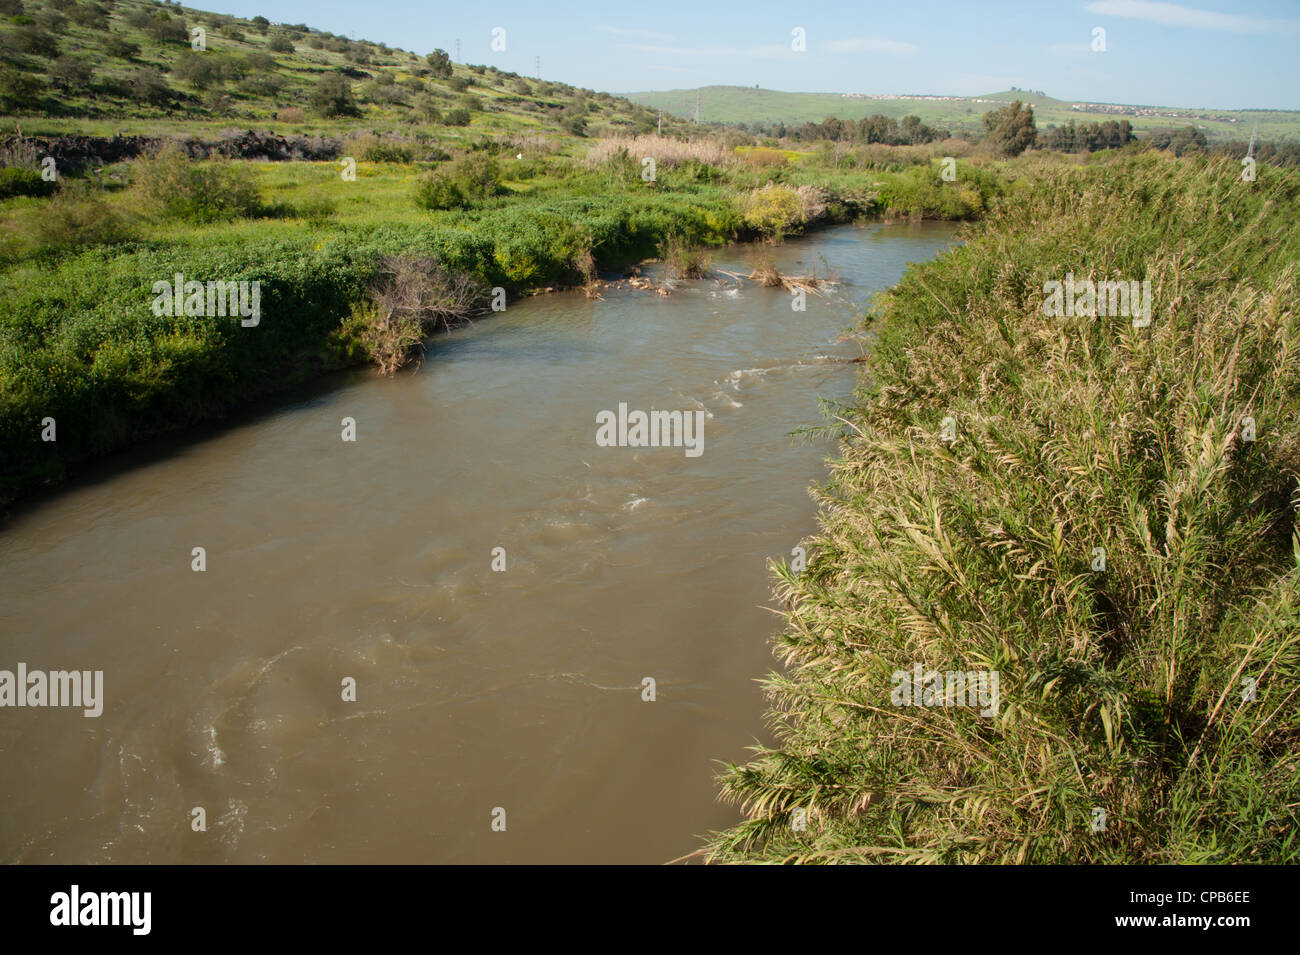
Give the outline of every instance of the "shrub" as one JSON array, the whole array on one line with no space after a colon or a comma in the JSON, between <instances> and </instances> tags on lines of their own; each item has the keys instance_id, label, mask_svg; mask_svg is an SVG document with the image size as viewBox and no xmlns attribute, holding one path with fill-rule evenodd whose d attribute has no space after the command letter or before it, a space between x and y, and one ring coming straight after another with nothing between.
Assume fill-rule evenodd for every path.
<instances>
[{"instance_id":1,"label":"shrub","mask_svg":"<svg viewBox=\"0 0 1300 955\"><path fill-rule=\"evenodd\" d=\"M13 41L19 50L25 53L50 59L57 57L60 49L56 37L42 28L34 26L20 26L13 34Z\"/></svg>"},{"instance_id":2,"label":"shrub","mask_svg":"<svg viewBox=\"0 0 1300 955\"><path fill-rule=\"evenodd\" d=\"M53 10L43 10L34 17L34 27L50 34L65 34L68 29L68 18Z\"/></svg>"},{"instance_id":3,"label":"shrub","mask_svg":"<svg viewBox=\"0 0 1300 955\"><path fill-rule=\"evenodd\" d=\"M129 61L138 56L141 51L140 45L116 34L107 34L102 39L102 47L108 56Z\"/></svg>"},{"instance_id":4,"label":"shrub","mask_svg":"<svg viewBox=\"0 0 1300 955\"><path fill-rule=\"evenodd\" d=\"M441 78L447 78L452 76L453 67L448 54L440 49L436 49L431 53L427 55L426 60L434 77Z\"/></svg>"},{"instance_id":5,"label":"shrub","mask_svg":"<svg viewBox=\"0 0 1300 955\"><path fill-rule=\"evenodd\" d=\"M294 45L293 36L287 32L279 31L273 31L270 36L267 43L267 48L274 52L290 54L294 52Z\"/></svg>"},{"instance_id":6,"label":"shrub","mask_svg":"<svg viewBox=\"0 0 1300 955\"><path fill-rule=\"evenodd\" d=\"M154 105L164 105L170 102L172 98L172 92L161 72L154 67L139 67L131 76L127 83L131 96L139 102Z\"/></svg>"},{"instance_id":7,"label":"shrub","mask_svg":"<svg viewBox=\"0 0 1300 955\"><path fill-rule=\"evenodd\" d=\"M467 110L458 108L448 111L443 117L443 121L447 126L456 127L462 127L469 126L471 122L471 113Z\"/></svg>"},{"instance_id":8,"label":"shrub","mask_svg":"<svg viewBox=\"0 0 1300 955\"><path fill-rule=\"evenodd\" d=\"M287 107L280 110L276 113L276 119L283 122L292 123L302 123L306 117L305 111L299 107Z\"/></svg>"},{"instance_id":9,"label":"shrub","mask_svg":"<svg viewBox=\"0 0 1300 955\"><path fill-rule=\"evenodd\" d=\"M381 257L374 277L367 287L368 302L356 307L344 324L343 333L359 340L382 374L391 375L406 363L425 335L439 328L447 328L467 321L482 308L486 289L470 276L447 268L435 258L404 255Z\"/></svg>"},{"instance_id":10,"label":"shrub","mask_svg":"<svg viewBox=\"0 0 1300 955\"><path fill-rule=\"evenodd\" d=\"M145 29L151 37L161 44L168 44L179 43L189 45L189 34L184 22L178 19L174 19L163 10L159 10L155 15L150 18Z\"/></svg>"},{"instance_id":11,"label":"shrub","mask_svg":"<svg viewBox=\"0 0 1300 955\"><path fill-rule=\"evenodd\" d=\"M350 86L342 76L336 73L330 73L319 79L310 96L311 106L325 117L348 116L359 115L359 109L352 95Z\"/></svg>"},{"instance_id":12,"label":"shrub","mask_svg":"<svg viewBox=\"0 0 1300 955\"><path fill-rule=\"evenodd\" d=\"M46 204L34 223L35 238L40 245L47 249L68 252L91 246L116 244L130 237L130 231L124 217L100 196L92 192L70 189L64 189Z\"/></svg>"},{"instance_id":13,"label":"shrub","mask_svg":"<svg viewBox=\"0 0 1300 955\"><path fill-rule=\"evenodd\" d=\"M739 205L744 223L771 241L779 241L785 235L797 229L803 222L803 205L797 192L789 187L770 183L764 187L742 195Z\"/></svg>"},{"instance_id":14,"label":"shrub","mask_svg":"<svg viewBox=\"0 0 1300 955\"><path fill-rule=\"evenodd\" d=\"M6 109L18 109L29 105L42 91L41 81L33 75L13 69L0 69L0 102Z\"/></svg>"},{"instance_id":15,"label":"shrub","mask_svg":"<svg viewBox=\"0 0 1300 955\"><path fill-rule=\"evenodd\" d=\"M468 199L454 177L446 171L433 171L423 174L416 182L414 197L417 206L433 211L465 207Z\"/></svg>"},{"instance_id":16,"label":"shrub","mask_svg":"<svg viewBox=\"0 0 1300 955\"><path fill-rule=\"evenodd\" d=\"M677 277L691 279L704 277L708 274L709 260L707 255L699 244L688 240L675 233L670 233L661 241L659 256Z\"/></svg>"},{"instance_id":17,"label":"shrub","mask_svg":"<svg viewBox=\"0 0 1300 955\"><path fill-rule=\"evenodd\" d=\"M227 160L196 162L172 145L151 157L143 157L134 161L131 168L132 188L140 195L143 205L166 217L201 223L225 220L257 214L261 206L259 195L249 173Z\"/></svg>"},{"instance_id":18,"label":"shrub","mask_svg":"<svg viewBox=\"0 0 1300 955\"><path fill-rule=\"evenodd\" d=\"M57 187L56 183L44 180L39 172L29 169L9 167L0 169L0 199L22 196L48 196L54 193Z\"/></svg>"},{"instance_id":19,"label":"shrub","mask_svg":"<svg viewBox=\"0 0 1300 955\"><path fill-rule=\"evenodd\" d=\"M103 30L108 29L109 23L108 11L96 3L80 3L70 8L68 14L70 19L79 25L90 29Z\"/></svg>"},{"instance_id":20,"label":"shrub","mask_svg":"<svg viewBox=\"0 0 1300 955\"><path fill-rule=\"evenodd\" d=\"M177 79L186 82L200 90L221 84L225 80L221 62L215 54L206 52L201 53L186 49L177 59L171 70L172 75Z\"/></svg>"},{"instance_id":21,"label":"shrub","mask_svg":"<svg viewBox=\"0 0 1300 955\"><path fill-rule=\"evenodd\" d=\"M89 65L79 56L62 55L51 64L49 75L55 87L61 90L71 92L83 91L90 86L93 74Z\"/></svg>"}]
</instances>

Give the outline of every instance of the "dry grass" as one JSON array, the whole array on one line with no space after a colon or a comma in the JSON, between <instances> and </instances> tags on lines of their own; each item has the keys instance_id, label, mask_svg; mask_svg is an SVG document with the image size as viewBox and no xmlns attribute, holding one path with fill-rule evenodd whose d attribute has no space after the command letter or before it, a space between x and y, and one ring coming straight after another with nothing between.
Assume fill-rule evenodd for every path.
<instances>
[{"instance_id":1,"label":"dry grass","mask_svg":"<svg viewBox=\"0 0 1300 955\"><path fill-rule=\"evenodd\" d=\"M1300 854L1300 577L1300 318L1296 312L1300 173L1272 170L1248 186L1236 164L1145 157L1079 171L1054 171L999 207L986 232L955 252L911 270L878 306L884 324L867 360L858 401L835 421L844 443L827 486L817 491L822 513L805 571L778 566L777 598L787 618L775 650L788 669L766 680L778 743L723 775L723 795L746 811L746 822L711 839L711 857L721 861L1040 863L1294 862ZM1134 327L1129 317L1055 319L1043 314L1043 282L1074 275L1151 281L1154 305L1150 327ZM962 707L892 705L893 674L916 665L938 670L998 672L1001 706L991 718Z\"/></svg>"},{"instance_id":2,"label":"dry grass","mask_svg":"<svg viewBox=\"0 0 1300 955\"><path fill-rule=\"evenodd\" d=\"M622 150L638 161L651 156L658 167L669 168L692 159L712 165L720 165L732 157L730 151L716 141L705 139L688 141L656 136L640 136L636 137L603 139L592 146L586 157L587 163L594 167L617 157Z\"/></svg>"}]
</instances>

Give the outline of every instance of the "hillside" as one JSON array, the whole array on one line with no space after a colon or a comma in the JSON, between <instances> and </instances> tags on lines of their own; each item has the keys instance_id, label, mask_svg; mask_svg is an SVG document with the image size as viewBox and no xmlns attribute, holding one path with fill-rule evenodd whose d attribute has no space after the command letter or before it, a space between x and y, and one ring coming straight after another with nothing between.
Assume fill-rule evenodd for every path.
<instances>
[{"instance_id":1,"label":"hillside","mask_svg":"<svg viewBox=\"0 0 1300 955\"><path fill-rule=\"evenodd\" d=\"M440 138L461 139L467 132L514 133L549 131L578 135L648 130L654 116L643 108L607 94L521 76L492 67L465 65L296 25L273 24L260 17L250 20L147 0L0 0L0 124L28 135L81 134L160 134L180 129L193 134L253 123L282 132L329 133L362 125L379 129L434 127ZM318 89L327 77L342 78L346 91L330 105Z\"/></svg>"},{"instance_id":2,"label":"hillside","mask_svg":"<svg viewBox=\"0 0 1300 955\"><path fill-rule=\"evenodd\" d=\"M630 101L683 118L694 118L698 96L701 123L752 124L820 122L829 116L857 120L877 113L896 119L912 113L927 125L940 125L955 133L979 131L981 114L1017 98L1033 104L1039 129L1074 121L1100 122L1110 119L1127 119L1139 135L1150 130L1189 125L1201 126L1210 141L1243 140L1257 127L1260 139L1277 142L1300 142L1300 112L1267 110L1210 110L1186 108L1084 103L1056 99L1036 91L1014 90L997 92L975 97L901 97L875 98L864 95L821 92L791 92L732 86L711 86L693 89L625 93Z\"/></svg>"}]
</instances>

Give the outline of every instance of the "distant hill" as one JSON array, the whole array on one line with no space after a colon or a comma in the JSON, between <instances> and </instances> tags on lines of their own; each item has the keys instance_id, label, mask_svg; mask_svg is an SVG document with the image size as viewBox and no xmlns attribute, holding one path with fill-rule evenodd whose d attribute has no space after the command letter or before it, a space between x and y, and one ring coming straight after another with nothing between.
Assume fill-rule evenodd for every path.
<instances>
[{"instance_id":1,"label":"distant hill","mask_svg":"<svg viewBox=\"0 0 1300 955\"><path fill-rule=\"evenodd\" d=\"M701 123L787 123L819 122L830 116L855 120L878 113L896 119L912 113L929 125L938 125L955 132L981 130L980 118L985 111L1017 99L1033 104L1040 129L1074 120L1082 122L1127 119L1137 132L1189 125L1200 127L1211 141L1246 140L1257 125L1260 139L1278 142L1300 142L1300 111L1252 110L1219 110L1089 103L1056 99L1040 91L1015 90L999 91L976 97L896 96L876 98L858 94L819 92L791 92L739 86L709 86L700 88L624 93L630 101L686 119L695 117L697 98Z\"/></svg>"}]
</instances>

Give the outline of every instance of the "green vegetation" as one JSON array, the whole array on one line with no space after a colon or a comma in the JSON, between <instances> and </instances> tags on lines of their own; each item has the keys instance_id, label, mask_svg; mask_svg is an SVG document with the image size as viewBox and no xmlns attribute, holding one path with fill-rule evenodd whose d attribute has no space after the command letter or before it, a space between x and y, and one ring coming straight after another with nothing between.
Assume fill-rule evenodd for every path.
<instances>
[{"instance_id":1,"label":"green vegetation","mask_svg":"<svg viewBox=\"0 0 1300 955\"><path fill-rule=\"evenodd\" d=\"M766 681L778 743L722 776L724 796L745 808L747 820L710 841L715 860L789 862L1276 863L1300 860L1300 701L1294 691L1300 672L1300 340L1295 263L1300 250L1300 170L1271 168L1245 183L1237 162L1147 152L1073 167L1038 166L957 250L908 271L861 330L872 342L855 402L836 411L844 444L820 499L820 532L810 541L807 569L778 568L777 596L787 619L775 650L788 669ZM1118 316L1057 318L1044 315L1044 284L1075 279L1150 281L1153 304L1148 328ZM990 717L964 706L898 706L892 692L918 663L926 670L1000 674L1000 704Z\"/></svg>"},{"instance_id":2,"label":"green vegetation","mask_svg":"<svg viewBox=\"0 0 1300 955\"><path fill-rule=\"evenodd\" d=\"M694 117L698 94L701 123L728 124L761 136L782 135L774 127L794 128L806 123L817 123L832 115L845 122L865 119L877 114L896 120L914 114L922 124L940 127L957 135L979 135L982 131L981 114L1018 99L1031 105L1043 130L1070 123L1128 120L1139 137L1174 126L1204 127L1204 134L1213 142L1248 139L1252 129L1257 129L1261 140L1300 143L1300 112L1280 110L1213 110L1143 105L1076 104L1031 91L1013 90L975 97L893 98L870 98L832 93L789 92L736 86L711 86L703 88L631 93L626 97L635 103L679 117Z\"/></svg>"}]
</instances>

